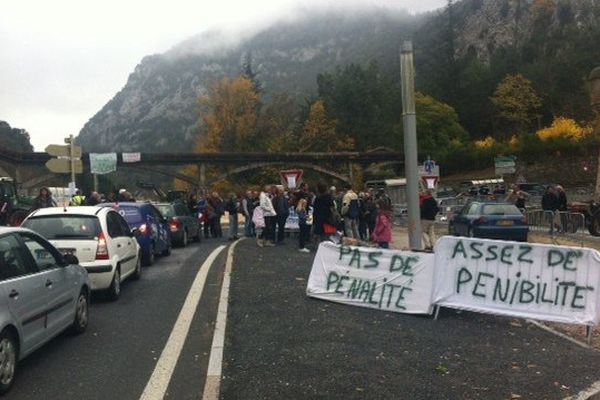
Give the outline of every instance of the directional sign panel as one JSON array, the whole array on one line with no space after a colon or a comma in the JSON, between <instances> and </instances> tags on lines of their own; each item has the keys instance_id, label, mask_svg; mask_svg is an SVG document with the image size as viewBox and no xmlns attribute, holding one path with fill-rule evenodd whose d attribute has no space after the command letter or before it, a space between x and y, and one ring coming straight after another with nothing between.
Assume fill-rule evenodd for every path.
<instances>
[{"instance_id":1,"label":"directional sign panel","mask_svg":"<svg viewBox=\"0 0 600 400\"><path fill-rule=\"evenodd\" d=\"M51 144L46 147L45 150L49 155L57 157L71 157L70 150L70 145L57 145ZM73 146L73 153L74 151L73 157L77 158L81 158L82 154L82 149L78 146Z\"/></svg>"},{"instance_id":2,"label":"directional sign panel","mask_svg":"<svg viewBox=\"0 0 600 400\"><path fill-rule=\"evenodd\" d=\"M70 159L66 158L54 158L47 161L45 165L51 172L58 173L71 173L71 163ZM81 174L83 171L83 166L82 161L78 159L79 160L75 160L74 167L76 174Z\"/></svg>"}]
</instances>

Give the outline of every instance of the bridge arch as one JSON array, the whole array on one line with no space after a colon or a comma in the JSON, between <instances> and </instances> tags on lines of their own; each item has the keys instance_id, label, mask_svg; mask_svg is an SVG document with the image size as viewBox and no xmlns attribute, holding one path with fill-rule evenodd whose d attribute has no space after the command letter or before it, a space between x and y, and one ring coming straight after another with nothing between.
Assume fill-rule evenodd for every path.
<instances>
[{"instance_id":1,"label":"bridge arch","mask_svg":"<svg viewBox=\"0 0 600 400\"><path fill-rule=\"evenodd\" d=\"M263 162L261 163L254 163L232 169L218 176L216 182L222 181L233 175L257 169L268 167L286 165L290 165L289 163L277 162ZM335 178L347 183L351 183L350 177L313 164L307 163L294 163L293 166L305 169L309 169Z\"/></svg>"}]
</instances>

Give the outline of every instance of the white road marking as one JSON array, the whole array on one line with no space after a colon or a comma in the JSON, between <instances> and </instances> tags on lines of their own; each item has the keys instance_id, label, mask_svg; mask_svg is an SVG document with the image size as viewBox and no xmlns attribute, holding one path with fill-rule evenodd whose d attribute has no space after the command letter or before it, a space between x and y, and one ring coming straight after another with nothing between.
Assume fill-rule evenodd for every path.
<instances>
[{"instance_id":1,"label":"white road marking","mask_svg":"<svg viewBox=\"0 0 600 400\"><path fill-rule=\"evenodd\" d=\"M576 395L567 398L564 400L591 400L598 399L598 397L597 397L600 393L600 381L598 381L593 384L587 389L583 391L582 391Z\"/></svg>"},{"instance_id":2,"label":"white road marking","mask_svg":"<svg viewBox=\"0 0 600 400\"><path fill-rule=\"evenodd\" d=\"M195 278L190 289L171 333L154 370L141 396L140 400L162 400L164 397L183 347L189 331L190 327L192 321L201 297L209 270L217 257L226 246L221 245L212 252L202 265Z\"/></svg>"},{"instance_id":3,"label":"white road marking","mask_svg":"<svg viewBox=\"0 0 600 400\"><path fill-rule=\"evenodd\" d=\"M207 375L203 396L203 400L217 400L219 399L222 370L222 365L226 327L228 307L228 302L230 283L230 279L233 263L233 255L235 247L244 237L231 245L228 250L225 270L220 297L216 322L211 350Z\"/></svg>"},{"instance_id":4,"label":"white road marking","mask_svg":"<svg viewBox=\"0 0 600 400\"><path fill-rule=\"evenodd\" d=\"M528 319L525 321L536 326L539 328L555 335L571 342L579 346L588 349L592 349L587 343L580 341L565 334L534 320Z\"/></svg>"}]
</instances>

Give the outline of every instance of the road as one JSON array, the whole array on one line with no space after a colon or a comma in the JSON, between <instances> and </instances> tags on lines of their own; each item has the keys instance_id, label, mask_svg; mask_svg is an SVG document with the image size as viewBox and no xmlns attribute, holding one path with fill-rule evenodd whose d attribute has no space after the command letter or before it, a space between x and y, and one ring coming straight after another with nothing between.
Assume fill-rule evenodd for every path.
<instances>
[{"instance_id":1,"label":"road","mask_svg":"<svg viewBox=\"0 0 600 400\"><path fill-rule=\"evenodd\" d=\"M170 257L158 259L156 264L144 269L141 280L124 283L121 298L116 302L110 302L97 295L93 296L90 312L90 324L87 331L82 335L74 337L66 333L58 337L22 362L16 382L7 398L11 399L139 399L149 380L177 319L188 292L203 262L210 253L225 242L207 239L200 244L192 244L184 249L175 249ZM166 389L165 398L180 399L198 399L202 394L210 350L226 252L222 250L208 273L203 293L169 385Z\"/></svg>"},{"instance_id":2,"label":"road","mask_svg":"<svg viewBox=\"0 0 600 400\"><path fill-rule=\"evenodd\" d=\"M298 253L295 240L274 248L258 248L252 239L237 244L234 252L224 353L221 399L298 399L315 398L348 399L563 399L584 389L600 379L600 353L580 347L523 321L443 309L438 322L426 316L410 316L336 304L307 298L304 293L314 254ZM120 300L113 303L95 295L91 308L89 330L81 336L61 335L24 361L9 399L101 399L138 400L151 388L147 399L200 399L204 389L227 252L227 242L215 239L174 251L170 257L159 259L155 265L144 269L141 281L125 283ZM200 301L193 299L190 329L181 336L172 333L181 320L178 315L191 303L185 299L200 286L195 281L210 264ZM166 359L160 355L173 344L182 346L181 353L169 354L174 367L172 376L154 381L158 367ZM212 263L205 262L217 248L222 249Z\"/></svg>"}]
</instances>

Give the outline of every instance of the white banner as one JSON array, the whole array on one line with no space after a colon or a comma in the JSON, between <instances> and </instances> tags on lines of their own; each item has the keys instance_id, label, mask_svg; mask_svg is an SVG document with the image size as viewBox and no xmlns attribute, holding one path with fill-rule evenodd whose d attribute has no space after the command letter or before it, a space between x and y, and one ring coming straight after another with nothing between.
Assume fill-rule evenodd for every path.
<instances>
[{"instance_id":1,"label":"white banner","mask_svg":"<svg viewBox=\"0 0 600 400\"><path fill-rule=\"evenodd\" d=\"M599 323L600 287L600 253L594 249L476 239L446 237L441 238L436 245L434 300L436 304L446 307L510 316L568 323L595 324Z\"/></svg>"},{"instance_id":2,"label":"white banner","mask_svg":"<svg viewBox=\"0 0 600 400\"><path fill-rule=\"evenodd\" d=\"M342 246L327 242L322 242L319 247L314 260L307 287L307 296L352 305L402 313L423 314L432 314L432 293L434 264L434 256L430 254L406 252L363 247Z\"/></svg>"},{"instance_id":3,"label":"white banner","mask_svg":"<svg viewBox=\"0 0 600 400\"><path fill-rule=\"evenodd\" d=\"M137 152L133 153L122 153L122 159L123 163L133 163L140 162L141 160L141 153Z\"/></svg>"},{"instance_id":4,"label":"white banner","mask_svg":"<svg viewBox=\"0 0 600 400\"><path fill-rule=\"evenodd\" d=\"M90 163L90 169L92 174L105 174L110 173L116 171L117 161L117 153L89 153Z\"/></svg>"}]
</instances>

